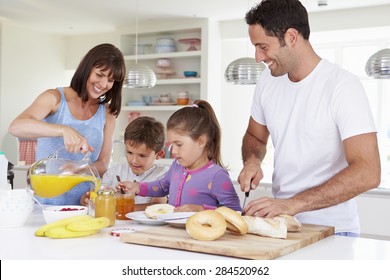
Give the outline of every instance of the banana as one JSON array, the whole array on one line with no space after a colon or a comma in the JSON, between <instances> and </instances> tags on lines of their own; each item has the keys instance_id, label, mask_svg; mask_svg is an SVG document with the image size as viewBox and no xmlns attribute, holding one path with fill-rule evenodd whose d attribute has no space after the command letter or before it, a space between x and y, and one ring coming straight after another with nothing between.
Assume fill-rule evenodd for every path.
<instances>
[{"instance_id":1,"label":"banana","mask_svg":"<svg viewBox=\"0 0 390 280\"><path fill-rule=\"evenodd\" d=\"M52 238L58 239L67 238L71 238L87 236L92 235L97 233L97 230L81 231L75 231L69 230L64 226L60 227L51 228L50 230L49 230L45 232L45 236Z\"/></svg>"},{"instance_id":2,"label":"banana","mask_svg":"<svg viewBox=\"0 0 390 280\"><path fill-rule=\"evenodd\" d=\"M45 232L49 231L51 229L58 227L63 227L73 222L92 219L93 218L89 215L82 215L78 216L75 216L67 218L62 219L51 223L49 223L36 230L35 235L39 237L41 237L45 236Z\"/></svg>"},{"instance_id":3,"label":"banana","mask_svg":"<svg viewBox=\"0 0 390 280\"><path fill-rule=\"evenodd\" d=\"M84 231L95 231L109 226L110 222L109 218L103 217L97 217L99 218L94 218L92 219L73 222L67 225L66 224L66 229L73 231L81 232Z\"/></svg>"}]
</instances>

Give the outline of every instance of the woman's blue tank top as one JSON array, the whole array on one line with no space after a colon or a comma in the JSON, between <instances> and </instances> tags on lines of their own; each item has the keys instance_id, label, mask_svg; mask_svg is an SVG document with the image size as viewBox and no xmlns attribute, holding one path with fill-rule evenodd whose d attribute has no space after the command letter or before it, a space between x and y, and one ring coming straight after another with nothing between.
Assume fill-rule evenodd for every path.
<instances>
[{"instance_id":1,"label":"woman's blue tank top","mask_svg":"<svg viewBox=\"0 0 390 280\"><path fill-rule=\"evenodd\" d=\"M91 159L94 163L98 159L103 142L104 134L103 136L104 127L106 120L106 109L105 104L100 104L98 110L94 116L87 120L78 120L72 116L65 98L64 92L62 86L56 89L58 89L61 95L61 99L59 109L53 114L43 120L43 121L54 124L62 124L73 128L74 129L87 139L88 143L94 148L94 152L91 153ZM64 147L63 137L46 137L42 138L38 138L36 153L36 161L47 157L58 150L61 149L58 153L58 158L64 158L78 161L83 159L85 155L80 153L67 153ZM86 182L77 185L69 191L62 195L52 198L39 198L40 202L44 204L61 205L79 205L81 196L86 192L89 191L92 183Z\"/></svg>"}]
</instances>

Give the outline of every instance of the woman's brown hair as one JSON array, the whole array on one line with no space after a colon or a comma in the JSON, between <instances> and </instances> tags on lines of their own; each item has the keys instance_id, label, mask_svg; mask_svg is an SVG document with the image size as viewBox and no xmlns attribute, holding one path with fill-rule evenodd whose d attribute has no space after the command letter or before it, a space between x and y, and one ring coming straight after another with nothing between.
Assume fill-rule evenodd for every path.
<instances>
[{"instance_id":1,"label":"woman's brown hair","mask_svg":"<svg viewBox=\"0 0 390 280\"><path fill-rule=\"evenodd\" d=\"M88 99L88 93L86 88L86 84L92 69L95 67L103 67L103 71L110 70L109 75L112 75L115 80L113 86L109 91L105 93L105 99L102 98L101 103L110 103L108 107L109 108L109 112L117 117L119 115L121 108L121 96L123 83L126 73L126 69L123 54L118 48L111 44L105 43L96 46L89 51L84 57L78 66L72 78L70 86L85 103Z\"/></svg>"}]
</instances>

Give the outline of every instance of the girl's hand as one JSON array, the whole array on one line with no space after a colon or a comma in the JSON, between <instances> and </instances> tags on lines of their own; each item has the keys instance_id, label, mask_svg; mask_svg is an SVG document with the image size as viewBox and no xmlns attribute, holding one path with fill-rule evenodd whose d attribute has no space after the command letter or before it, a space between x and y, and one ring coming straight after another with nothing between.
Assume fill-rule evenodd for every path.
<instances>
[{"instance_id":1,"label":"girl's hand","mask_svg":"<svg viewBox=\"0 0 390 280\"><path fill-rule=\"evenodd\" d=\"M185 204L181 206L175 208L174 212L198 212L204 210L203 206L202 205L190 204Z\"/></svg>"},{"instance_id":2,"label":"girl's hand","mask_svg":"<svg viewBox=\"0 0 390 280\"><path fill-rule=\"evenodd\" d=\"M135 195L137 195L140 191L139 183L137 182L123 181L125 182L118 182L118 184L116 186L116 190L119 192L121 192L121 189L127 193L132 193Z\"/></svg>"}]
</instances>

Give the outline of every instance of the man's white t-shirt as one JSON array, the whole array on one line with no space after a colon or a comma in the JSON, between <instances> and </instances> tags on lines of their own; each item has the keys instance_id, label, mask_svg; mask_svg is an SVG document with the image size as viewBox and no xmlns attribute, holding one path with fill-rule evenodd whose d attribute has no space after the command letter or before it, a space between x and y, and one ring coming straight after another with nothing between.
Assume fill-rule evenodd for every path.
<instances>
[{"instance_id":1,"label":"man's white t-shirt","mask_svg":"<svg viewBox=\"0 0 390 280\"><path fill-rule=\"evenodd\" d=\"M266 126L270 133L275 152L274 157L274 170L272 184L273 195L278 198L287 198L305 190L320 185L348 166L344 153L342 141L353 136L376 131L374 122L365 91L358 78L340 67L325 60L321 60L317 66L306 78L299 82L291 82L287 75L279 77L272 77L268 69L264 70L256 86L251 112L252 118L257 122ZM301 213L296 216L301 222L306 223L334 226L337 232L345 231L359 233L360 227L356 204L353 199L338 205L314 211Z\"/></svg>"}]
</instances>

